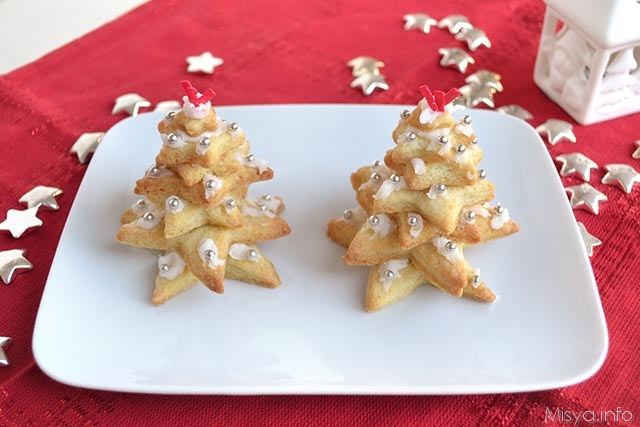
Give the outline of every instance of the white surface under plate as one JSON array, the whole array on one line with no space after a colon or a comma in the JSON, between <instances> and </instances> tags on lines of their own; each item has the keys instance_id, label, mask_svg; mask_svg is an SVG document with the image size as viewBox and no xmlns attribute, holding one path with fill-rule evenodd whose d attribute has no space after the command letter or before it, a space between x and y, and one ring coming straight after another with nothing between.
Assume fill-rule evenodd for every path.
<instances>
[{"instance_id":1,"label":"white surface under plate","mask_svg":"<svg viewBox=\"0 0 640 427\"><path fill-rule=\"evenodd\" d=\"M277 267L284 283L276 291L228 280L224 295L217 295L198 285L158 308L151 305L150 296L156 272L156 254L116 244L114 238L122 211L134 200L131 189L153 160L161 144L156 128L160 115L146 114L121 121L109 131L90 164L71 211L52 266L36 322L33 349L38 364L49 376L63 383L89 388L136 392L200 394L324 393L339 394L444 394L525 391L560 387L580 382L595 373L605 358L608 342L606 326L593 274L565 193L545 146L531 127L518 119L488 111L470 111L485 157L482 164L496 185L497 196L523 228L517 235L465 250L470 263L480 268L484 279L500 297L493 305L455 298L424 285L406 299L372 315L362 310L368 268L346 267L341 260L343 249L325 238L326 222L355 203L348 176L355 168L381 158L393 144L390 134L397 121L401 106L298 105L217 108L222 117L242 124L257 156L269 159L277 175L274 180L251 187L255 196L268 192L283 196L287 206L285 215L294 231L289 237L261 245Z\"/></svg>"}]
</instances>

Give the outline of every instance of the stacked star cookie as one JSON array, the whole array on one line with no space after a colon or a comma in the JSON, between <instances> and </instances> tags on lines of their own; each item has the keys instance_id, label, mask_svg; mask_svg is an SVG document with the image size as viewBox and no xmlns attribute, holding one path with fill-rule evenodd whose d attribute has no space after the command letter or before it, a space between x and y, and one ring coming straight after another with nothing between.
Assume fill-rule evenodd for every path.
<instances>
[{"instance_id":1,"label":"stacked star cookie","mask_svg":"<svg viewBox=\"0 0 640 427\"><path fill-rule=\"evenodd\" d=\"M290 229L286 221L279 216L284 207L280 198L270 195L254 198L247 196L248 188L252 183L272 179L273 173L267 163L250 153L249 143L236 123L229 123L219 118L211 105L211 98L216 94L210 89L201 94L185 80L182 84L186 94L182 111L169 113L157 126L164 144L156 158L156 162L136 184L135 193L142 196L122 215L122 225L117 234L117 241L128 245L161 251L152 299L153 304L161 304L199 281L213 291L223 293L225 277L273 288L279 285L280 279L274 266L255 244L260 241L276 239L289 234Z\"/></svg>"},{"instance_id":2,"label":"stacked star cookie","mask_svg":"<svg viewBox=\"0 0 640 427\"><path fill-rule=\"evenodd\" d=\"M494 196L494 185L486 179L486 173L477 166L483 156L468 115L458 122L450 115L450 103L459 95L455 89L445 93L438 91L431 92L427 86L420 86L423 97L412 112L404 111L393 135L396 146L387 152L384 161L360 168L350 177L359 207L346 210L342 218L332 220L328 226L328 237L347 248L344 259L348 265L371 266L366 293L365 306L366 311L376 311L405 297L421 284L430 284L451 295L490 302L496 298L479 274L479 270L471 266L464 257L462 248L507 236L518 231L518 225L510 219L508 210L499 204L489 205Z\"/></svg>"}]
</instances>

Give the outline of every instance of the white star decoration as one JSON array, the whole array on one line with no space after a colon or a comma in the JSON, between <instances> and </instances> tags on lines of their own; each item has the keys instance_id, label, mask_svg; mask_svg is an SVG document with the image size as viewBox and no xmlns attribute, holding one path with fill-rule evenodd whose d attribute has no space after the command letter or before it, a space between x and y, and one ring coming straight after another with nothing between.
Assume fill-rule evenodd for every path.
<instances>
[{"instance_id":1,"label":"white star decoration","mask_svg":"<svg viewBox=\"0 0 640 427\"><path fill-rule=\"evenodd\" d=\"M607 172L603 177L601 183L609 185L616 185L628 194L632 191L634 184L640 182L640 174L631 166L624 164L610 164L603 166Z\"/></svg>"},{"instance_id":2,"label":"white star decoration","mask_svg":"<svg viewBox=\"0 0 640 427\"><path fill-rule=\"evenodd\" d=\"M457 69L461 73L465 73L467 68L469 64L474 64L475 60L465 51L459 48L440 48L438 51L442 57L440 61L440 65L444 67L448 67Z\"/></svg>"},{"instance_id":3,"label":"white star decoration","mask_svg":"<svg viewBox=\"0 0 640 427\"><path fill-rule=\"evenodd\" d=\"M222 58L215 57L210 51L208 51L196 56L190 56L185 59L188 64L187 71L191 73L200 73L213 74L216 67L222 65L224 62Z\"/></svg>"},{"instance_id":4,"label":"white star decoration","mask_svg":"<svg viewBox=\"0 0 640 427\"><path fill-rule=\"evenodd\" d=\"M104 133L102 132L93 132L91 133L85 133L80 136L76 141L71 148L70 152L76 155L80 163L86 163L90 154L94 153L98 146L102 140Z\"/></svg>"},{"instance_id":5,"label":"white star decoration","mask_svg":"<svg viewBox=\"0 0 640 427\"><path fill-rule=\"evenodd\" d=\"M501 82L501 76L497 73L487 70L483 69L475 72L466 77L465 82L469 84L477 85L483 87L488 87L497 92L502 92L504 88Z\"/></svg>"},{"instance_id":6,"label":"white star decoration","mask_svg":"<svg viewBox=\"0 0 640 427\"><path fill-rule=\"evenodd\" d=\"M455 34L455 39L466 42L468 47L472 51L476 51L479 47L484 46L487 48L491 48L491 43L485 32L483 30L476 28L472 28L468 29L463 29Z\"/></svg>"},{"instance_id":7,"label":"white star decoration","mask_svg":"<svg viewBox=\"0 0 640 427\"><path fill-rule=\"evenodd\" d=\"M26 259L24 250L16 249L4 251L0 251L0 278L2 279L3 283L8 285L12 280L14 275L18 269L25 269L29 270L33 268L32 264Z\"/></svg>"},{"instance_id":8,"label":"white star decoration","mask_svg":"<svg viewBox=\"0 0 640 427\"><path fill-rule=\"evenodd\" d=\"M9 366L10 363L6 354L6 350L9 346L11 343L11 338L7 337L0 337L0 366L4 367Z\"/></svg>"},{"instance_id":9,"label":"white star decoration","mask_svg":"<svg viewBox=\"0 0 640 427\"><path fill-rule=\"evenodd\" d=\"M572 174L576 174L581 177L583 181L590 181L590 173L591 169L598 169L598 165L592 160L586 156L580 153L570 153L557 156L555 160L562 163L560 170L560 176L566 176Z\"/></svg>"},{"instance_id":10,"label":"white star decoration","mask_svg":"<svg viewBox=\"0 0 640 427\"><path fill-rule=\"evenodd\" d=\"M124 112L132 116L137 116L141 108L149 107L151 103L140 95L136 93L127 93L116 98L111 114L114 115Z\"/></svg>"},{"instance_id":11,"label":"white star decoration","mask_svg":"<svg viewBox=\"0 0 640 427\"><path fill-rule=\"evenodd\" d=\"M513 104L502 106L497 108L496 111L506 114L511 115L525 121L533 119L533 115L528 111L519 105Z\"/></svg>"},{"instance_id":12,"label":"white star decoration","mask_svg":"<svg viewBox=\"0 0 640 427\"><path fill-rule=\"evenodd\" d=\"M638 140L634 142L634 143L636 147L635 151L632 154L632 158L635 159L640 159L640 140Z\"/></svg>"},{"instance_id":13,"label":"white star decoration","mask_svg":"<svg viewBox=\"0 0 640 427\"><path fill-rule=\"evenodd\" d=\"M348 61L347 66L352 68L352 75L357 77L366 74L380 74L378 69L384 67L385 63L373 57L365 56L359 56Z\"/></svg>"},{"instance_id":14,"label":"white star decoration","mask_svg":"<svg viewBox=\"0 0 640 427\"><path fill-rule=\"evenodd\" d=\"M19 200L20 203L26 203L28 208L37 207L42 206L54 210L58 210L59 206L55 197L62 194L62 190L54 187L42 186L37 186L23 195Z\"/></svg>"},{"instance_id":15,"label":"white star decoration","mask_svg":"<svg viewBox=\"0 0 640 427\"><path fill-rule=\"evenodd\" d=\"M572 125L566 121L555 119L548 119L547 121L536 127L536 131L541 134L545 134L549 143L555 145L564 140L567 140L573 143L576 143L576 137L572 129Z\"/></svg>"},{"instance_id":16,"label":"white star decoration","mask_svg":"<svg viewBox=\"0 0 640 427\"><path fill-rule=\"evenodd\" d=\"M438 26L440 28L447 28L451 34L456 34L463 29L469 29L474 28L469 21L465 16L461 15L449 15L439 21Z\"/></svg>"},{"instance_id":17,"label":"white star decoration","mask_svg":"<svg viewBox=\"0 0 640 427\"><path fill-rule=\"evenodd\" d=\"M385 80L384 76L377 74L362 74L353 80L350 85L352 88L356 88L360 87L364 95L371 95L375 89L388 90L389 86Z\"/></svg>"},{"instance_id":18,"label":"white star decoration","mask_svg":"<svg viewBox=\"0 0 640 427\"><path fill-rule=\"evenodd\" d=\"M581 183L583 184L567 187L564 190L570 193L570 203L572 208L577 209L584 209L596 215L599 213L599 202L608 200L607 196L594 188L594 187L587 183Z\"/></svg>"},{"instance_id":19,"label":"white star decoration","mask_svg":"<svg viewBox=\"0 0 640 427\"><path fill-rule=\"evenodd\" d=\"M494 91L490 87L473 85L466 85L459 88L460 92L465 99L466 106L475 107L481 104L483 104L493 109L495 105L493 97Z\"/></svg>"},{"instance_id":20,"label":"white star decoration","mask_svg":"<svg viewBox=\"0 0 640 427\"><path fill-rule=\"evenodd\" d=\"M589 233L586 228L582 222L577 222L578 227L588 255L590 258L593 254L593 248L602 244L601 240L594 236Z\"/></svg>"},{"instance_id":21,"label":"white star decoration","mask_svg":"<svg viewBox=\"0 0 640 427\"><path fill-rule=\"evenodd\" d=\"M414 30L418 30L426 34L430 32L431 26L435 25L439 22L428 15L420 13L414 13L412 14L408 14L403 17L404 21L404 29L407 31Z\"/></svg>"},{"instance_id":22,"label":"white star decoration","mask_svg":"<svg viewBox=\"0 0 640 427\"><path fill-rule=\"evenodd\" d=\"M41 226L43 223L36 215L39 207L34 207L23 210L8 209L7 214L7 218L0 225L0 230L7 231L15 238L21 237L28 229Z\"/></svg>"}]
</instances>

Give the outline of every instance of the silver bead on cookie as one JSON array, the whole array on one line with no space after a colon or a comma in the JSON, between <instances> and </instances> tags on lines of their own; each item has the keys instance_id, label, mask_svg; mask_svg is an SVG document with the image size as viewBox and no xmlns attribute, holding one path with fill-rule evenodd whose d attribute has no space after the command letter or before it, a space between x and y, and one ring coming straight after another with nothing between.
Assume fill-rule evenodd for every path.
<instances>
[{"instance_id":1,"label":"silver bead on cookie","mask_svg":"<svg viewBox=\"0 0 640 427\"><path fill-rule=\"evenodd\" d=\"M456 249L457 247L457 246L453 241L449 241L445 244L445 248L449 251L452 251Z\"/></svg>"},{"instance_id":2,"label":"silver bead on cookie","mask_svg":"<svg viewBox=\"0 0 640 427\"><path fill-rule=\"evenodd\" d=\"M353 217L353 213L351 209L345 209L343 213L343 218L347 220L351 219Z\"/></svg>"},{"instance_id":3,"label":"silver bead on cookie","mask_svg":"<svg viewBox=\"0 0 640 427\"><path fill-rule=\"evenodd\" d=\"M402 110L400 114L400 117L405 120L410 117L410 113L409 110L405 110L407 109L403 110Z\"/></svg>"},{"instance_id":4,"label":"silver bead on cookie","mask_svg":"<svg viewBox=\"0 0 640 427\"><path fill-rule=\"evenodd\" d=\"M256 250L252 249L250 249L247 253L247 257L251 260L253 260L257 259L258 254Z\"/></svg>"},{"instance_id":5,"label":"silver bead on cookie","mask_svg":"<svg viewBox=\"0 0 640 427\"><path fill-rule=\"evenodd\" d=\"M176 114L174 111L170 111L165 115L165 119L168 120L173 120Z\"/></svg>"},{"instance_id":6,"label":"silver bead on cookie","mask_svg":"<svg viewBox=\"0 0 640 427\"><path fill-rule=\"evenodd\" d=\"M369 225L375 226L379 224L380 220L377 216L373 215L368 218Z\"/></svg>"},{"instance_id":7,"label":"silver bead on cookie","mask_svg":"<svg viewBox=\"0 0 640 427\"><path fill-rule=\"evenodd\" d=\"M456 147L456 152L462 154L460 153L464 153L466 150L467 149L465 145L464 145L461 144Z\"/></svg>"},{"instance_id":8,"label":"silver bead on cookie","mask_svg":"<svg viewBox=\"0 0 640 427\"><path fill-rule=\"evenodd\" d=\"M234 122L229 125L231 126L229 126L232 131L236 131L240 128L239 127L238 123Z\"/></svg>"},{"instance_id":9,"label":"silver bead on cookie","mask_svg":"<svg viewBox=\"0 0 640 427\"><path fill-rule=\"evenodd\" d=\"M479 169L478 171L478 175L479 179L485 179L487 175L486 171L483 169Z\"/></svg>"},{"instance_id":10,"label":"silver bead on cookie","mask_svg":"<svg viewBox=\"0 0 640 427\"><path fill-rule=\"evenodd\" d=\"M396 174L394 172L389 178L392 182L397 183L400 181L400 177Z\"/></svg>"},{"instance_id":11,"label":"silver bead on cookie","mask_svg":"<svg viewBox=\"0 0 640 427\"><path fill-rule=\"evenodd\" d=\"M462 120L463 123L467 124L471 124L472 122L472 120L470 116L469 115L465 115Z\"/></svg>"},{"instance_id":12,"label":"silver bead on cookie","mask_svg":"<svg viewBox=\"0 0 640 427\"><path fill-rule=\"evenodd\" d=\"M439 144L446 145L449 141L449 140L447 136L439 136L437 140Z\"/></svg>"},{"instance_id":13,"label":"silver bead on cookie","mask_svg":"<svg viewBox=\"0 0 640 427\"><path fill-rule=\"evenodd\" d=\"M391 270L385 270L384 273L384 277L387 279L394 279L395 275L395 273Z\"/></svg>"},{"instance_id":14,"label":"silver bead on cookie","mask_svg":"<svg viewBox=\"0 0 640 427\"><path fill-rule=\"evenodd\" d=\"M416 216L412 215L410 216L409 216L407 221L409 225L413 227L413 226L417 225L418 221L418 219Z\"/></svg>"}]
</instances>

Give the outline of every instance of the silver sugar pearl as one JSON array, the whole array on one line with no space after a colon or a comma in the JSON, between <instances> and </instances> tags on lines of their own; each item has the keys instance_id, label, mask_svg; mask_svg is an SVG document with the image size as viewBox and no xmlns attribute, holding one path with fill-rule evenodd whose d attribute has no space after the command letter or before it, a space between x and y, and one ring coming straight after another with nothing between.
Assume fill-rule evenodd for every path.
<instances>
[{"instance_id":1,"label":"silver sugar pearl","mask_svg":"<svg viewBox=\"0 0 640 427\"><path fill-rule=\"evenodd\" d=\"M153 176L157 176L158 175L160 170L158 167L159 166L153 165L155 166L150 167L148 171L149 175Z\"/></svg>"},{"instance_id":2,"label":"silver sugar pearl","mask_svg":"<svg viewBox=\"0 0 640 427\"><path fill-rule=\"evenodd\" d=\"M377 216L373 215L368 218L369 225L375 226L379 224L380 220Z\"/></svg>"},{"instance_id":3,"label":"silver sugar pearl","mask_svg":"<svg viewBox=\"0 0 640 427\"><path fill-rule=\"evenodd\" d=\"M456 249L457 247L457 246L453 241L449 241L445 244L445 248L449 251L452 251Z\"/></svg>"},{"instance_id":4,"label":"silver sugar pearl","mask_svg":"<svg viewBox=\"0 0 640 427\"><path fill-rule=\"evenodd\" d=\"M266 205L258 203L260 204L256 205L258 206L259 210L263 212L267 210L267 209Z\"/></svg>"},{"instance_id":5,"label":"silver sugar pearl","mask_svg":"<svg viewBox=\"0 0 640 427\"><path fill-rule=\"evenodd\" d=\"M165 115L165 119L168 120L173 120L176 114L174 111L170 111Z\"/></svg>"},{"instance_id":6,"label":"silver sugar pearl","mask_svg":"<svg viewBox=\"0 0 640 427\"><path fill-rule=\"evenodd\" d=\"M247 253L247 257L252 260L253 260L257 259L258 254L256 250L254 249L250 249Z\"/></svg>"},{"instance_id":7,"label":"silver sugar pearl","mask_svg":"<svg viewBox=\"0 0 640 427\"><path fill-rule=\"evenodd\" d=\"M239 127L238 123L234 122L229 125L231 126L229 126L232 131L236 131L240 128Z\"/></svg>"},{"instance_id":8,"label":"silver sugar pearl","mask_svg":"<svg viewBox=\"0 0 640 427\"><path fill-rule=\"evenodd\" d=\"M465 219L469 221L473 221L475 219L476 215L477 214L473 211L467 211L465 214Z\"/></svg>"},{"instance_id":9,"label":"silver sugar pearl","mask_svg":"<svg viewBox=\"0 0 640 427\"><path fill-rule=\"evenodd\" d=\"M381 180L381 175L375 172L371 174L370 178L372 182L377 183Z\"/></svg>"},{"instance_id":10,"label":"silver sugar pearl","mask_svg":"<svg viewBox=\"0 0 640 427\"><path fill-rule=\"evenodd\" d=\"M271 201L272 199L272 195L268 194L266 194L262 196L262 199L267 201Z\"/></svg>"},{"instance_id":11,"label":"silver sugar pearl","mask_svg":"<svg viewBox=\"0 0 640 427\"><path fill-rule=\"evenodd\" d=\"M377 160L373 163L373 167L380 167L382 164L383 163L379 160Z\"/></svg>"},{"instance_id":12,"label":"silver sugar pearl","mask_svg":"<svg viewBox=\"0 0 640 427\"><path fill-rule=\"evenodd\" d=\"M143 214L143 219L146 221L153 221L155 218L154 214L150 212L147 212Z\"/></svg>"},{"instance_id":13,"label":"silver sugar pearl","mask_svg":"<svg viewBox=\"0 0 640 427\"><path fill-rule=\"evenodd\" d=\"M353 217L353 213L351 209L345 209L343 213L343 218L347 220L351 219Z\"/></svg>"},{"instance_id":14,"label":"silver sugar pearl","mask_svg":"<svg viewBox=\"0 0 640 427\"><path fill-rule=\"evenodd\" d=\"M146 206L146 202L144 198L141 198L136 201L136 205L141 208Z\"/></svg>"},{"instance_id":15,"label":"silver sugar pearl","mask_svg":"<svg viewBox=\"0 0 640 427\"><path fill-rule=\"evenodd\" d=\"M385 270L384 273L384 277L387 279L394 279L395 277L395 273L391 270Z\"/></svg>"},{"instance_id":16,"label":"silver sugar pearl","mask_svg":"<svg viewBox=\"0 0 640 427\"><path fill-rule=\"evenodd\" d=\"M469 115L465 115L462 120L463 122L463 123L467 124L471 124L472 122L472 120L470 116Z\"/></svg>"},{"instance_id":17,"label":"silver sugar pearl","mask_svg":"<svg viewBox=\"0 0 640 427\"><path fill-rule=\"evenodd\" d=\"M416 139L417 137L417 135L413 132L408 132L407 135L407 139L412 141Z\"/></svg>"},{"instance_id":18,"label":"silver sugar pearl","mask_svg":"<svg viewBox=\"0 0 640 427\"><path fill-rule=\"evenodd\" d=\"M466 146L461 144L457 146L456 151L458 153L464 153L466 150Z\"/></svg>"},{"instance_id":19,"label":"silver sugar pearl","mask_svg":"<svg viewBox=\"0 0 640 427\"><path fill-rule=\"evenodd\" d=\"M446 189L446 185L441 183L435 185L435 191L439 193L443 193Z\"/></svg>"},{"instance_id":20,"label":"silver sugar pearl","mask_svg":"<svg viewBox=\"0 0 640 427\"><path fill-rule=\"evenodd\" d=\"M406 119L410 117L410 113L408 109L407 111L406 109L401 111L400 116L401 118L406 120Z\"/></svg>"},{"instance_id":21,"label":"silver sugar pearl","mask_svg":"<svg viewBox=\"0 0 640 427\"><path fill-rule=\"evenodd\" d=\"M217 186L218 185L216 181L212 179L210 179L205 182L206 189L215 189Z\"/></svg>"},{"instance_id":22,"label":"silver sugar pearl","mask_svg":"<svg viewBox=\"0 0 640 427\"><path fill-rule=\"evenodd\" d=\"M252 154L250 154L246 156L246 160L249 162L253 162L255 160L255 156Z\"/></svg>"},{"instance_id":23,"label":"silver sugar pearl","mask_svg":"<svg viewBox=\"0 0 640 427\"><path fill-rule=\"evenodd\" d=\"M165 272L169 271L170 268L169 265L165 264L161 264L159 267L160 271Z\"/></svg>"},{"instance_id":24,"label":"silver sugar pearl","mask_svg":"<svg viewBox=\"0 0 640 427\"><path fill-rule=\"evenodd\" d=\"M397 183L400 181L400 177L396 174L394 172L389 178L392 182Z\"/></svg>"},{"instance_id":25,"label":"silver sugar pearl","mask_svg":"<svg viewBox=\"0 0 640 427\"><path fill-rule=\"evenodd\" d=\"M413 227L414 226L418 224L418 219L416 216L412 215L410 216L409 216L407 221L409 225Z\"/></svg>"},{"instance_id":26,"label":"silver sugar pearl","mask_svg":"<svg viewBox=\"0 0 640 427\"><path fill-rule=\"evenodd\" d=\"M173 133L169 133L167 136L167 138L168 142L173 144L173 143L177 142L178 138L178 136L177 135Z\"/></svg>"},{"instance_id":27,"label":"silver sugar pearl","mask_svg":"<svg viewBox=\"0 0 640 427\"><path fill-rule=\"evenodd\" d=\"M205 136L206 137L201 138L199 142L200 145L204 147L208 147L211 143L211 142L210 138Z\"/></svg>"},{"instance_id":28,"label":"silver sugar pearl","mask_svg":"<svg viewBox=\"0 0 640 427\"><path fill-rule=\"evenodd\" d=\"M476 287L481 284L481 279L479 275L473 275L471 279L472 285L474 285L474 287Z\"/></svg>"},{"instance_id":29,"label":"silver sugar pearl","mask_svg":"<svg viewBox=\"0 0 640 427\"><path fill-rule=\"evenodd\" d=\"M167 200L167 204L170 208L175 209L179 207L180 203L180 201L177 197L173 196Z\"/></svg>"},{"instance_id":30,"label":"silver sugar pearl","mask_svg":"<svg viewBox=\"0 0 640 427\"><path fill-rule=\"evenodd\" d=\"M478 139L475 135L471 141L472 144L478 144Z\"/></svg>"},{"instance_id":31,"label":"silver sugar pearl","mask_svg":"<svg viewBox=\"0 0 640 427\"><path fill-rule=\"evenodd\" d=\"M225 203L225 207L228 209L232 209L236 207L237 205L234 199L227 199Z\"/></svg>"},{"instance_id":32,"label":"silver sugar pearl","mask_svg":"<svg viewBox=\"0 0 640 427\"><path fill-rule=\"evenodd\" d=\"M449 141L448 137L446 136L441 136L437 138L438 142L439 143L443 145L446 145Z\"/></svg>"},{"instance_id":33,"label":"silver sugar pearl","mask_svg":"<svg viewBox=\"0 0 640 427\"><path fill-rule=\"evenodd\" d=\"M501 204L502 203L497 203L495 207L495 209L496 213L501 214L503 213L505 209Z\"/></svg>"},{"instance_id":34,"label":"silver sugar pearl","mask_svg":"<svg viewBox=\"0 0 640 427\"><path fill-rule=\"evenodd\" d=\"M478 175L479 179L485 179L487 175L486 171L483 169L479 169L478 171Z\"/></svg>"},{"instance_id":35,"label":"silver sugar pearl","mask_svg":"<svg viewBox=\"0 0 640 427\"><path fill-rule=\"evenodd\" d=\"M211 260L215 258L216 256L215 250L209 249L204 252L205 259Z\"/></svg>"}]
</instances>

